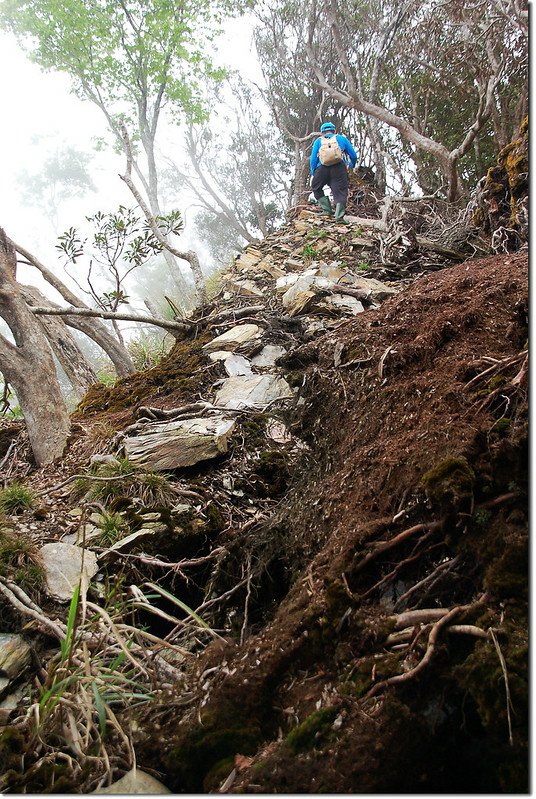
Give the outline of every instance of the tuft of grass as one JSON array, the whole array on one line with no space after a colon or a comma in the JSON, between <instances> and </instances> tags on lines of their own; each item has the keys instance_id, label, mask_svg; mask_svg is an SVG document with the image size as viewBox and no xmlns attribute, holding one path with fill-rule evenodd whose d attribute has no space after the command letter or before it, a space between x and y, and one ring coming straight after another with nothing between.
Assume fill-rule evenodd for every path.
<instances>
[{"instance_id":1,"label":"tuft of grass","mask_svg":"<svg viewBox=\"0 0 536 799\"><path fill-rule=\"evenodd\" d=\"M362 271L365 271L371 268L371 267L369 263L365 261L362 261L358 263L357 268L358 269Z\"/></svg>"},{"instance_id":2,"label":"tuft of grass","mask_svg":"<svg viewBox=\"0 0 536 799\"><path fill-rule=\"evenodd\" d=\"M83 497L88 501L97 501L106 506L119 496L138 501L144 507L168 506L175 502L176 496L168 479L163 475L151 470L145 470L137 468L126 458L121 458L117 464L96 464L90 468L88 474L100 477L124 478L107 481L94 481L82 477L75 482L73 492L77 498Z\"/></svg>"},{"instance_id":3,"label":"tuft of grass","mask_svg":"<svg viewBox=\"0 0 536 799\"><path fill-rule=\"evenodd\" d=\"M31 491L21 484L15 481L10 485L0 491L0 511L9 514L20 512L32 508L34 503L34 496Z\"/></svg>"},{"instance_id":4,"label":"tuft of grass","mask_svg":"<svg viewBox=\"0 0 536 799\"><path fill-rule=\"evenodd\" d=\"M12 529L0 529L0 576L12 580L24 590L30 592L39 591L42 586L44 577L43 571L39 558L37 547L29 536L19 532L15 533Z\"/></svg>"},{"instance_id":5,"label":"tuft of grass","mask_svg":"<svg viewBox=\"0 0 536 799\"><path fill-rule=\"evenodd\" d=\"M128 524L121 514L116 512L108 513L107 512L102 515L102 519L99 525L101 532L98 539L100 545L105 546L111 546L115 543L129 534L130 529Z\"/></svg>"}]
</instances>

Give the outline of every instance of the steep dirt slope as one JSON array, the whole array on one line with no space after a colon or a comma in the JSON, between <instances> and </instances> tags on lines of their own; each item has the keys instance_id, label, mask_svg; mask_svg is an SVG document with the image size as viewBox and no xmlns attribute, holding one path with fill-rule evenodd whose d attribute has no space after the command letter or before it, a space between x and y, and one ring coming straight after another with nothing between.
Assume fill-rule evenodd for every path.
<instances>
[{"instance_id":1,"label":"steep dirt slope","mask_svg":"<svg viewBox=\"0 0 536 799\"><path fill-rule=\"evenodd\" d=\"M514 792L527 790L527 547L526 254L467 262L421 279L378 309L361 315L282 359L286 369L301 373L304 404L292 430L311 447L307 470L299 472L269 525L279 559L292 574L290 590L267 623L241 646L234 641L215 644L202 656L188 687L195 697L186 711L172 702L141 723L137 744L140 765L158 770L173 791L215 790L228 777L224 790L254 792ZM262 595L251 600L263 606Z\"/></svg>"},{"instance_id":2,"label":"steep dirt slope","mask_svg":"<svg viewBox=\"0 0 536 799\"><path fill-rule=\"evenodd\" d=\"M215 400L229 377L225 360L210 361L205 345L237 325L257 325L256 337L235 350L234 367L250 364L270 346L280 353L273 366L256 366L255 377L284 379L285 396L257 407L225 408L236 422L227 451L196 465L168 470L167 477L178 495L191 501L187 526L171 507L140 508L139 498L119 494L108 507L136 532L147 509L165 531L121 553L94 546L106 578L120 588L156 580L201 614L221 635L211 644L200 634L188 643L190 654L179 675L137 711L116 711L126 731L132 729L138 766L156 775L174 792L517 792L527 788L527 579L527 253L449 264L443 251L393 233L393 247L403 248L403 265L386 268L377 232L360 221L342 229L310 212L304 213L257 248L249 248L225 276L222 291L158 368L119 381L115 387L94 386L76 412L73 438L63 463L33 471L20 434L19 457L11 473L42 492L42 509L22 513L16 522L42 544L73 535L79 523L71 512L80 499L62 481L86 468L93 453L119 453L131 424L134 437L167 413L206 418L221 413ZM22 766L18 747L2 737L0 754L11 770L10 790L49 791L50 778L31 748L37 740L26 724L26 758ZM47 739L49 762L60 752L64 790L87 791L104 775L89 758L83 772L65 768L71 749L61 738ZM174 642L174 625L132 613L131 620ZM115 778L128 769L120 740L109 743ZM38 600L49 615L67 613L42 597ZM389 286L360 282L362 277L387 279ZM290 301L281 291L303 286ZM5 434L5 450L17 430Z\"/></svg>"}]
</instances>

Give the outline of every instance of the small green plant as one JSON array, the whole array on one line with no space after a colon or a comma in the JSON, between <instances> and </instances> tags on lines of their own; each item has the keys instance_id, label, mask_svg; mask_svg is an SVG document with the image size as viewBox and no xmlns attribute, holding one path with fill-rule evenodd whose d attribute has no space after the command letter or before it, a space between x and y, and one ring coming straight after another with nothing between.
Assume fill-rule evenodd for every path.
<instances>
[{"instance_id":1,"label":"small green plant","mask_svg":"<svg viewBox=\"0 0 536 799\"><path fill-rule=\"evenodd\" d=\"M138 501L141 506L150 507L173 504L176 500L176 495L169 481L166 477L151 470L138 469L126 458L120 458L117 463L96 464L89 469L88 478L80 478L74 483L73 495L77 498L83 498L88 501L98 501L106 506L114 499L119 496ZM109 480L91 480L91 476L113 478Z\"/></svg>"},{"instance_id":2,"label":"small green plant","mask_svg":"<svg viewBox=\"0 0 536 799\"><path fill-rule=\"evenodd\" d=\"M303 247L302 254L303 258L307 260L311 260L315 258L318 254L316 248L311 244L307 244Z\"/></svg>"},{"instance_id":3,"label":"small green plant","mask_svg":"<svg viewBox=\"0 0 536 799\"><path fill-rule=\"evenodd\" d=\"M176 495L172 487L167 478L163 475L152 471L140 472L136 476L136 485L130 486L128 495L132 497L131 491L136 491L135 495L142 505L148 507L173 504L176 499Z\"/></svg>"},{"instance_id":4,"label":"small green plant","mask_svg":"<svg viewBox=\"0 0 536 799\"><path fill-rule=\"evenodd\" d=\"M358 263L357 268L358 269L362 271L366 271L371 268L369 263L365 261L362 261Z\"/></svg>"},{"instance_id":5,"label":"small green plant","mask_svg":"<svg viewBox=\"0 0 536 799\"><path fill-rule=\"evenodd\" d=\"M24 511L31 508L34 503L34 496L32 492L20 483L15 481L10 485L0 491L0 511L10 514Z\"/></svg>"},{"instance_id":6,"label":"small green plant","mask_svg":"<svg viewBox=\"0 0 536 799\"><path fill-rule=\"evenodd\" d=\"M473 514L473 524L481 530L483 530L486 528L489 522L492 517L492 513L489 509L485 508L477 508Z\"/></svg>"},{"instance_id":7,"label":"small green plant","mask_svg":"<svg viewBox=\"0 0 536 799\"><path fill-rule=\"evenodd\" d=\"M306 235L306 239L310 241L310 240L317 241L324 239L328 236L327 230L321 228L319 229L313 229Z\"/></svg>"},{"instance_id":8,"label":"small green plant","mask_svg":"<svg viewBox=\"0 0 536 799\"><path fill-rule=\"evenodd\" d=\"M173 340L171 336L167 338L160 333L151 333L143 332L136 338L131 339L128 343L127 348L137 371L143 371L155 367L170 350Z\"/></svg>"},{"instance_id":9,"label":"small green plant","mask_svg":"<svg viewBox=\"0 0 536 799\"><path fill-rule=\"evenodd\" d=\"M208 301L212 300L221 291L222 285L222 276L225 270L219 270L212 273L205 281L205 287ZM233 262L237 259L233 259Z\"/></svg>"},{"instance_id":10,"label":"small green plant","mask_svg":"<svg viewBox=\"0 0 536 799\"><path fill-rule=\"evenodd\" d=\"M105 512L102 516L99 525L101 532L98 538L99 544L103 546L111 546L118 541L125 537L129 532L129 528L128 524L121 514L116 512L109 513Z\"/></svg>"},{"instance_id":11,"label":"small green plant","mask_svg":"<svg viewBox=\"0 0 536 799\"><path fill-rule=\"evenodd\" d=\"M108 387L114 387L117 377L113 372L106 369L101 369L97 374L98 382Z\"/></svg>"}]
</instances>

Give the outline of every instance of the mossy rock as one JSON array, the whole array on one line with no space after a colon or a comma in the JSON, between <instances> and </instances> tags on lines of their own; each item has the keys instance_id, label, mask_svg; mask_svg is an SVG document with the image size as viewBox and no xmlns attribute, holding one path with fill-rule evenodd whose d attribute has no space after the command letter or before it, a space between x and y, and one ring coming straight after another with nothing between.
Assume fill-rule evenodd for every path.
<instances>
[{"instance_id":1,"label":"mossy rock","mask_svg":"<svg viewBox=\"0 0 536 799\"><path fill-rule=\"evenodd\" d=\"M263 740L259 727L251 723L224 727L220 716L216 719L205 714L203 719L206 725L185 732L182 739L178 745L172 746L166 758L168 775L172 784L180 787L181 792L200 792L205 790L205 780L213 783L225 770L236 754L253 755Z\"/></svg>"},{"instance_id":2,"label":"mossy rock","mask_svg":"<svg viewBox=\"0 0 536 799\"><path fill-rule=\"evenodd\" d=\"M432 503L439 506L445 510L452 507L457 510L467 510L472 501L475 482L475 474L465 457L450 457L443 460L423 475L421 480L428 498Z\"/></svg>"},{"instance_id":3,"label":"mossy rock","mask_svg":"<svg viewBox=\"0 0 536 799\"><path fill-rule=\"evenodd\" d=\"M325 744L332 733L332 724L339 712L338 707L331 707L327 708L323 708L310 714L304 721L290 732L285 740L285 744L293 753L297 754Z\"/></svg>"}]
</instances>

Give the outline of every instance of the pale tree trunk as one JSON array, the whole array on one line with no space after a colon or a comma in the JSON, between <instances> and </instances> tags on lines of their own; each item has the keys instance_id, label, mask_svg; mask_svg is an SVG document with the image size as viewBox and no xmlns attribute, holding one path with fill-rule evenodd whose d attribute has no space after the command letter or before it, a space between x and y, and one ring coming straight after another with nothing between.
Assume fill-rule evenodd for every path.
<instances>
[{"instance_id":1,"label":"pale tree trunk","mask_svg":"<svg viewBox=\"0 0 536 799\"><path fill-rule=\"evenodd\" d=\"M25 302L15 278L16 255L4 232L0 228L0 314L8 325L15 340L15 345L0 335L0 368L6 381L10 383L16 392L24 417L33 454L38 466L50 463L62 455L70 432L70 420L56 375L53 357L41 326Z\"/></svg>"},{"instance_id":2,"label":"pale tree trunk","mask_svg":"<svg viewBox=\"0 0 536 799\"><path fill-rule=\"evenodd\" d=\"M98 318L91 322L81 318L70 317L64 321L69 326L82 332L95 342L108 356L112 362L118 377L124 377L136 371L130 355L126 349L111 333L105 325ZM11 240L11 246L24 258L26 263L37 268L47 283L51 286L72 306L83 309L87 307L63 282L26 249ZM47 300L47 304L57 308L58 306Z\"/></svg>"},{"instance_id":3,"label":"pale tree trunk","mask_svg":"<svg viewBox=\"0 0 536 799\"><path fill-rule=\"evenodd\" d=\"M50 316L39 316L39 321L43 328L48 341L68 380L77 399L81 399L92 385L97 382L97 378L92 368L72 335L61 318ZM29 306L37 306L48 302L47 298L36 288L32 286L20 285L20 292Z\"/></svg>"}]
</instances>

